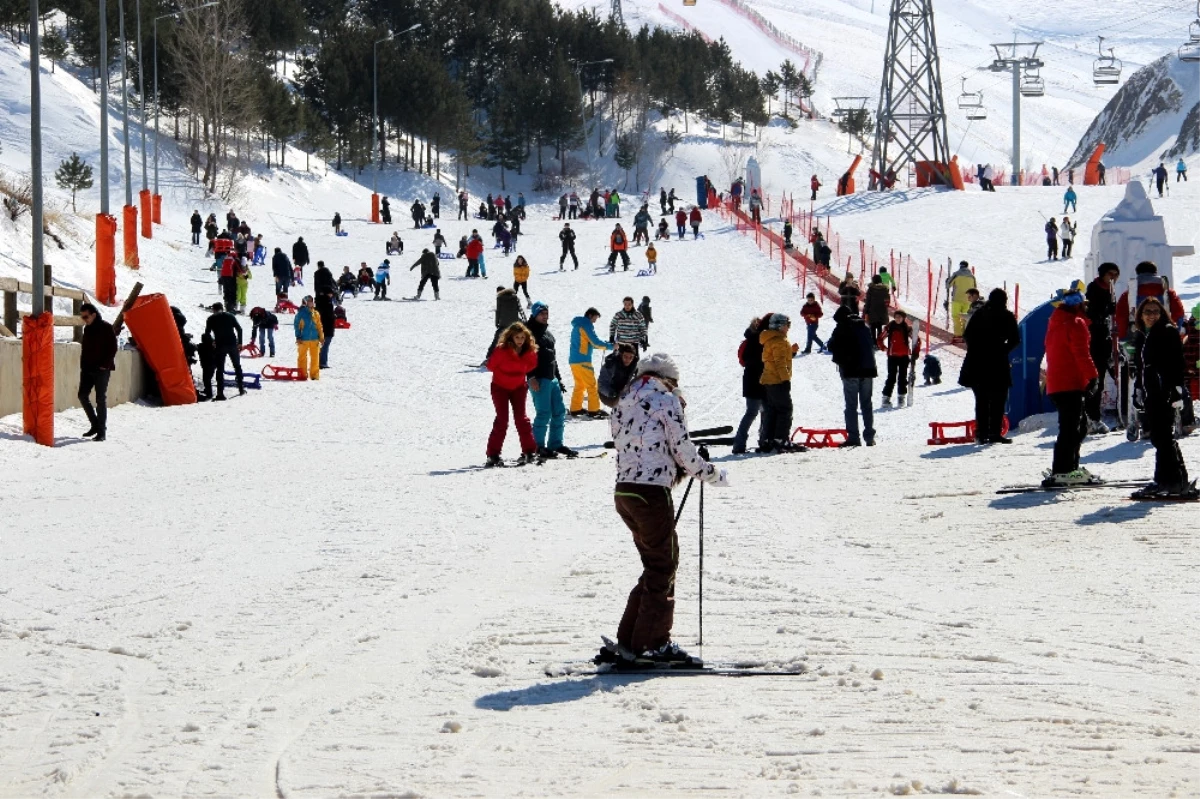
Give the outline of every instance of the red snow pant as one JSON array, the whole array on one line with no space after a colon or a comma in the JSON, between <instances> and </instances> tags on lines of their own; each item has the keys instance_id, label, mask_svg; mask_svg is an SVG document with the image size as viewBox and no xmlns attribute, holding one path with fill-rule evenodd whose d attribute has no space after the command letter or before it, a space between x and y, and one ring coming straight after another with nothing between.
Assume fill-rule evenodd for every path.
<instances>
[{"instance_id":1,"label":"red snow pant","mask_svg":"<svg viewBox=\"0 0 1200 799\"><path fill-rule=\"evenodd\" d=\"M616 510L631 532L643 565L642 575L630 594L617 633L617 642L638 654L661 646L669 642L673 621L675 576L679 559L677 535L675 531L673 500L669 489L662 486L627 483L617 483L614 496Z\"/></svg>"},{"instance_id":2,"label":"red snow pant","mask_svg":"<svg viewBox=\"0 0 1200 799\"><path fill-rule=\"evenodd\" d=\"M491 387L491 394L496 414L491 433L488 439L486 453L488 457L500 456L508 427L509 408L511 404L513 416L523 454L537 451L537 445L534 439L531 424L526 412L527 386L523 384L513 389L506 389L493 383Z\"/></svg>"}]
</instances>

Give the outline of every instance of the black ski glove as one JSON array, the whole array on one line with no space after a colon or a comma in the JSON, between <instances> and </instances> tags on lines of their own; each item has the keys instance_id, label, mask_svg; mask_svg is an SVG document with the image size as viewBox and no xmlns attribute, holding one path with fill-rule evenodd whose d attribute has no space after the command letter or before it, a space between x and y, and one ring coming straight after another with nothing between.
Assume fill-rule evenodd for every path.
<instances>
[{"instance_id":1,"label":"black ski glove","mask_svg":"<svg viewBox=\"0 0 1200 799\"><path fill-rule=\"evenodd\" d=\"M1084 393L1089 396L1095 395L1099 390L1099 383L1097 379L1093 378L1088 383L1084 390Z\"/></svg>"}]
</instances>

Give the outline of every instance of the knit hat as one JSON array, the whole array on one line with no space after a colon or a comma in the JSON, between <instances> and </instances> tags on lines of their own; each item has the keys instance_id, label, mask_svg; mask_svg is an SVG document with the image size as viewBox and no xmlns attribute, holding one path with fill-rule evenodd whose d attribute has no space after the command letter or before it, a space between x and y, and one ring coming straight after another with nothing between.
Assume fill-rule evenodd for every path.
<instances>
[{"instance_id":1,"label":"knit hat","mask_svg":"<svg viewBox=\"0 0 1200 799\"><path fill-rule=\"evenodd\" d=\"M530 309L530 319L536 318L542 311L548 311L548 305L540 301L538 302L534 302Z\"/></svg>"},{"instance_id":2,"label":"knit hat","mask_svg":"<svg viewBox=\"0 0 1200 799\"><path fill-rule=\"evenodd\" d=\"M667 353L656 353L642 359L638 365L636 374L640 376L646 374L653 374L663 378L678 381L679 373L674 361Z\"/></svg>"},{"instance_id":3,"label":"knit hat","mask_svg":"<svg viewBox=\"0 0 1200 799\"><path fill-rule=\"evenodd\" d=\"M780 313L776 313L771 316L768 325L770 330L776 330L780 329L784 326L790 324L790 319L785 315Z\"/></svg>"},{"instance_id":4,"label":"knit hat","mask_svg":"<svg viewBox=\"0 0 1200 799\"><path fill-rule=\"evenodd\" d=\"M1052 304L1056 307L1064 306L1069 307L1074 307L1081 306L1085 300L1083 294L1086 288L1082 280L1076 280L1066 289L1060 289L1052 300Z\"/></svg>"}]
</instances>

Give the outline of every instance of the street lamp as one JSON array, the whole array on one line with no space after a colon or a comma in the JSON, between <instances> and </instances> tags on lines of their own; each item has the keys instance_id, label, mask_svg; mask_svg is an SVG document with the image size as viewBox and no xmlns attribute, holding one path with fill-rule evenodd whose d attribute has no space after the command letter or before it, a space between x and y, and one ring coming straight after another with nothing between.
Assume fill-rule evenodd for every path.
<instances>
[{"instance_id":1,"label":"street lamp","mask_svg":"<svg viewBox=\"0 0 1200 799\"><path fill-rule=\"evenodd\" d=\"M581 102L580 112L581 118L581 124L584 134L584 139L585 153L587 153L589 169L594 169L592 158L588 144L587 138L586 119L584 115L584 95L581 76L582 68L587 66L613 63L613 58L599 60L586 62L576 62L575 67L575 71L579 85ZM601 140L602 130L597 124L598 135L597 140L597 156L600 156Z\"/></svg>"},{"instance_id":2,"label":"street lamp","mask_svg":"<svg viewBox=\"0 0 1200 799\"><path fill-rule=\"evenodd\" d=\"M213 1L189 9L185 9L177 12L162 15L155 18L153 24L153 86L155 113L154 168L154 180L153 193L155 197L159 196L158 166L159 162L159 121L160 107L159 100L157 60L157 24L159 20L170 18L176 18L190 12L218 5L220 0L211 0Z\"/></svg>"},{"instance_id":3,"label":"street lamp","mask_svg":"<svg viewBox=\"0 0 1200 799\"><path fill-rule=\"evenodd\" d=\"M395 32L375 42L373 46L373 111L371 131L371 147L373 151L379 137L378 126L378 104L377 79L378 45L421 28L421 23L417 23L402 31ZM372 222L377 224L380 220L379 213L379 197L377 188L378 178L378 173L383 167L383 155L381 152L379 165L377 169L373 171L372 206Z\"/></svg>"}]
</instances>

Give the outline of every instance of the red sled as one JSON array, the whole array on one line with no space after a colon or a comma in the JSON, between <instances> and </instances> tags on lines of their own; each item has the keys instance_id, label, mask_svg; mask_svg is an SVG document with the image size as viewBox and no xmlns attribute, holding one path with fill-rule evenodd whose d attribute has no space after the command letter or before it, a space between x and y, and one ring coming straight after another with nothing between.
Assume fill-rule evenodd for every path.
<instances>
[{"instance_id":1,"label":"red sled","mask_svg":"<svg viewBox=\"0 0 1200 799\"><path fill-rule=\"evenodd\" d=\"M286 367L267 364L262 368L261 373L262 377L272 380L283 381L303 381L307 380L307 376L302 370L297 367Z\"/></svg>"},{"instance_id":2,"label":"red sled","mask_svg":"<svg viewBox=\"0 0 1200 799\"><path fill-rule=\"evenodd\" d=\"M297 306L289 300L285 299L278 300L274 310L275 313L284 313L295 314L299 310Z\"/></svg>"},{"instance_id":3,"label":"red sled","mask_svg":"<svg viewBox=\"0 0 1200 799\"><path fill-rule=\"evenodd\" d=\"M931 436L928 440L928 445L936 445L970 443L974 443L976 439L976 424L974 419L960 422L930 422ZM1001 435L1006 435L1009 430L1009 422L1006 415L1002 418ZM962 435L949 435L946 430L962 428Z\"/></svg>"},{"instance_id":4,"label":"red sled","mask_svg":"<svg viewBox=\"0 0 1200 799\"><path fill-rule=\"evenodd\" d=\"M240 351L246 358L257 358L262 357L262 352L260 351L255 343L250 343L242 347Z\"/></svg>"},{"instance_id":5,"label":"red sled","mask_svg":"<svg viewBox=\"0 0 1200 799\"><path fill-rule=\"evenodd\" d=\"M848 432L844 429L815 429L798 427L792 432L791 441L796 442L797 434L804 434L806 440L799 442L808 448L837 448L848 439Z\"/></svg>"},{"instance_id":6,"label":"red sled","mask_svg":"<svg viewBox=\"0 0 1200 799\"><path fill-rule=\"evenodd\" d=\"M334 321L334 325L335 329L351 329L351 324L348 320L341 318L336 318Z\"/></svg>"}]
</instances>

